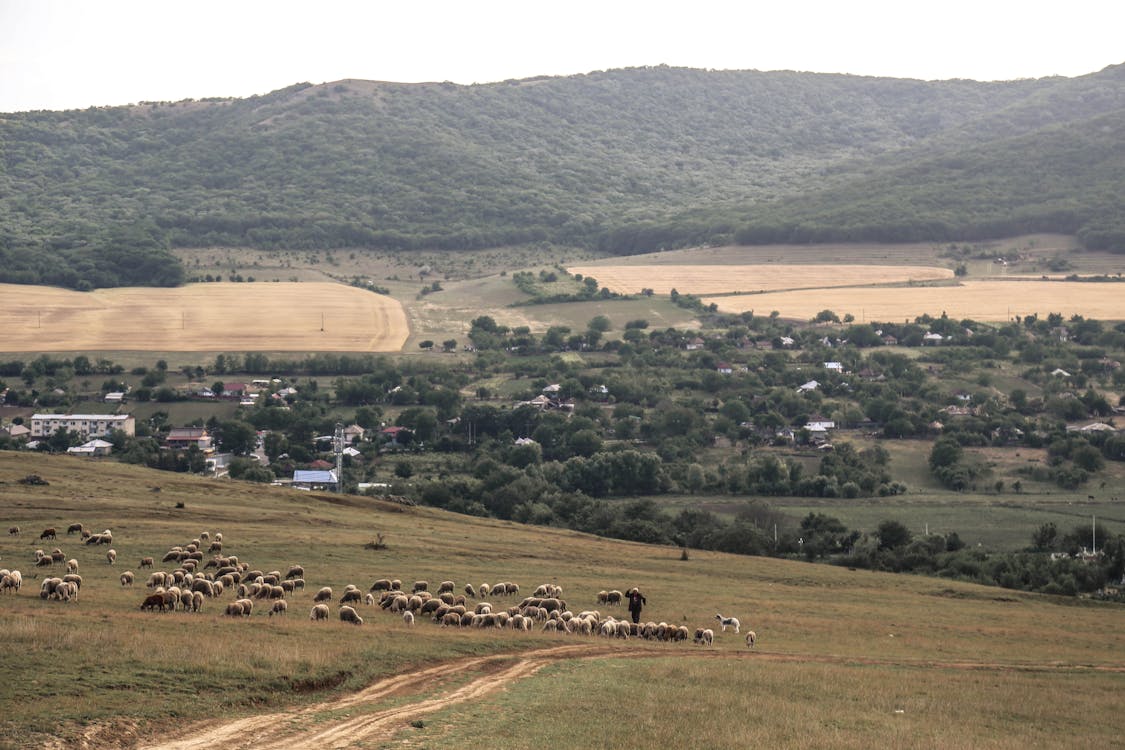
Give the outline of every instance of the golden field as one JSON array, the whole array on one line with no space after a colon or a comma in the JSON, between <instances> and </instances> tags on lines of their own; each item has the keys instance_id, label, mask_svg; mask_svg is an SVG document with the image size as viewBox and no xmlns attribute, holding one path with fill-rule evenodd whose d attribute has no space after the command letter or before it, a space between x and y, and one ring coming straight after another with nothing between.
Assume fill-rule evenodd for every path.
<instances>
[{"instance_id":1,"label":"golden field","mask_svg":"<svg viewBox=\"0 0 1125 750\"><path fill-rule=\"evenodd\" d=\"M911 319L923 314L939 315L943 312L956 319L969 318L980 321L1004 321L1016 316L1038 315L1043 317L1050 313L1059 313L1068 318L1074 315L1104 320L1125 319L1125 286L1112 283L1031 281L967 281L956 286L813 289L770 293L704 298L704 304L715 303L722 312L737 313L752 310L764 315L776 310L784 318L809 319L827 308L841 316L850 313L860 322L867 320L893 321Z\"/></svg>"},{"instance_id":2,"label":"golden field","mask_svg":"<svg viewBox=\"0 0 1125 750\"><path fill-rule=\"evenodd\" d=\"M801 265L795 264L733 265L594 265L569 267L568 273L594 277L601 286L621 294L638 294L645 288L651 289L657 294L669 294L674 287L680 293L700 295L852 286L856 285L887 284L953 279L954 275L950 269L930 266L912 266L833 264Z\"/></svg>"},{"instance_id":3,"label":"golden field","mask_svg":"<svg viewBox=\"0 0 1125 750\"><path fill-rule=\"evenodd\" d=\"M337 283L238 283L214 282L171 288L134 287L101 289L83 293L58 288L0 285L0 351L148 350L153 351L400 351L409 333L408 319L400 303L392 298Z\"/></svg>"}]
</instances>

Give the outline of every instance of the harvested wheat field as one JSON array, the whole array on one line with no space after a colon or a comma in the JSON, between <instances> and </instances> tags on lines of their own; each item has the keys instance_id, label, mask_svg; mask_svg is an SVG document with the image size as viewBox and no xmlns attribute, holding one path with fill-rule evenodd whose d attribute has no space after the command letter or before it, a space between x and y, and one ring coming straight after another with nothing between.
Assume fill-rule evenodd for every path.
<instances>
[{"instance_id":1,"label":"harvested wheat field","mask_svg":"<svg viewBox=\"0 0 1125 750\"><path fill-rule=\"evenodd\" d=\"M638 294L644 289L651 289L657 294L668 294L674 287L678 292L696 295L768 291L898 283L952 279L954 275L950 269L927 266L858 265L811 265L769 264L765 265L660 265L638 266L618 265L570 267L568 273L594 277L601 286L622 294Z\"/></svg>"},{"instance_id":2,"label":"harvested wheat field","mask_svg":"<svg viewBox=\"0 0 1125 750\"><path fill-rule=\"evenodd\" d=\"M1050 313L1059 313L1068 318L1074 315L1104 320L1125 320L1125 286L1113 283L1099 283L1032 281L968 281L956 286L824 289L706 298L705 303L716 303L721 311L734 313L752 310L765 315L776 310L784 318L810 319L823 310L831 310L840 316L850 313L859 321L870 320L893 321L911 319L923 314L939 315L943 312L953 318L983 321L1004 321L1016 316L1038 315L1043 317Z\"/></svg>"},{"instance_id":3,"label":"harvested wheat field","mask_svg":"<svg viewBox=\"0 0 1125 750\"><path fill-rule=\"evenodd\" d=\"M203 283L174 288L137 287L102 289L84 293L51 287L0 285L0 350L24 352L98 350L203 351L398 351L409 334L407 317L398 300L338 283L307 283Z\"/></svg>"}]
</instances>

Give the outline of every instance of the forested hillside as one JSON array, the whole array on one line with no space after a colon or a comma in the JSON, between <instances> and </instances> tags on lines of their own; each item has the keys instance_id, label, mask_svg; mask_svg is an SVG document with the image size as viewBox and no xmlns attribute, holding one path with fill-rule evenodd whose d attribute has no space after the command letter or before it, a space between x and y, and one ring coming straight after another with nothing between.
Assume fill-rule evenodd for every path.
<instances>
[{"instance_id":1,"label":"forested hillside","mask_svg":"<svg viewBox=\"0 0 1125 750\"><path fill-rule=\"evenodd\" d=\"M468 249L538 241L624 253L702 242L970 239L1031 231L1075 232L1094 248L1125 249L1125 220L1118 201L1125 172L1125 65L1086 76L993 83L966 81L929 82L804 73L641 68L471 86L344 81L317 86L302 84L248 99L195 101L0 115L0 281L56 284L77 288L133 284L175 285L185 277L169 247L228 245L274 248Z\"/></svg>"}]
</instances>

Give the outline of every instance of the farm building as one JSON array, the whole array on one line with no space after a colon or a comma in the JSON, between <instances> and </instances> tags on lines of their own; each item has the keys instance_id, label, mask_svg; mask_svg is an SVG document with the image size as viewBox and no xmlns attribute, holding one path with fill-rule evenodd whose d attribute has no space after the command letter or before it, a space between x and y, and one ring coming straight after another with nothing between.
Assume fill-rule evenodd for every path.
<instances>
[{"instance_id":1,"label":"farm building","mask_svg":"<svg viewBox=\"0 0 1125 750\"><path fill-rule=\"evenodd\" d=\"M34 414L31 418L31 437L36 438L48 437L63 429L76 433L86 438L108 436L113 430L121 430L130 436L135 436L135 418L129 415L89 414Z\"/></svg>"}]
</instances>

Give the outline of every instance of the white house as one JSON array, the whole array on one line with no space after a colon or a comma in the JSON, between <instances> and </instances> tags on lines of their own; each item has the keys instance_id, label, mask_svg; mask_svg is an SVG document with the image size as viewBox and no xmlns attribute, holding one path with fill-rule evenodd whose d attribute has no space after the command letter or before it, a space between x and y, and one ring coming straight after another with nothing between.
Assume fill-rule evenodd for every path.
<instances>
[{"instance_id":1,"label":"white house","mask_svg":"<svg viewBox=\"0 0 1125 750\"><path fill-rule=\"evenodd\" d=\"M113 430L121 430L130 436L135 436L135 418L129 415L95 414L44 414L32 414L30 425L32 439L48 437L63 429L76 433L84 438L108 436Z\"/></svg>"},{"instance_id":2,"label":"white house","mask_svg":"<svg viewBox=\"0 0 1125 750\"><path fill-rule=\"evenodd\" d=\"M817 389L820 385L818 381L814 380L811 380L798 387L797 391L802 393L812 391Z\"/></svg>"},{"instance_id":3,"label":"white house","mask_svg":"<svg viewBox=\"0 0 1125 750\"><path fill-rule=\"evenodd\" d=\"M829 362L824 362L824 368L829 371L840 373L844 373L844 368L841 362L833 361Z\"/></svg>"},{"instance_id":4,"label":"white house","mask_svg":"<svg viewBox=\"0 0 1125 750\"><path fill-rule=\"evenodd\" d=\"M95 456L102 456L111 454L113 446L110 442L99 439L95 439L85 443L80 446L68 448L67 453L72 455Z\"/></svg>"}]
</instances>

